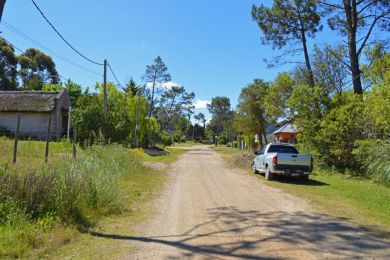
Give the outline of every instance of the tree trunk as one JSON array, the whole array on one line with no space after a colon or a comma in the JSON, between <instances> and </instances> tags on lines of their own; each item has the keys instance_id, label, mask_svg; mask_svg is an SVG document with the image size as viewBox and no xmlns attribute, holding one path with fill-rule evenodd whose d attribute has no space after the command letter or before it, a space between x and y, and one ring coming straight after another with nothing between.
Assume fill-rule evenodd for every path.
<instances>
[{"instance_id":1,"label":"tree trunk","mask_svg":"<svg viewBox=\"0 0 390 260\"><path fill-rule=\"evenodd\" d=\"M354 93L358 94L362 94L363 92L361 80L361 76L359 62L359 57L357 53L356 39L357 21L357 13L356 0L344 0L344 8L346 16L348 32L348 47L349 51L350 65L352 76L352 81L354 89Z\"/></svg>"},{"instance_id":2,"label":"tree trunk","mask_svg":"<svg viewBox=\"0 0 390 260\"><path fill-rule=\"evenodd\" d=\"M0 23L1 21L3 12L5 3L6 3L6 0L0 0Z\"/></svg>"},{"instance_id":3,"label":"tree trunk","mask_svg":"<svg viewBox=\"0 0 390 260\"><path fill-rule=\"evenodd\" d=\"M300 28L301 38L305 60L307 70L309 75L309 79L310 87L314 88L315 84L314 78L314 74L312 70L309 56L307 46L307 42L306 38L304 25L301 17L299 13Z\"/></svg>"},{"instance_id":4,"label":"tree trunk","mask_svg":"<svg viewBox=\"0 0 390 260\"><path fill-rule=\"evenodd\" d=\"M155 70L155 75L154 75L152 88L151 101L151 105L149 113L149 119L152 116L154 104L154 95L156 80L157 73Z\"/></svg>"}]
</instances>

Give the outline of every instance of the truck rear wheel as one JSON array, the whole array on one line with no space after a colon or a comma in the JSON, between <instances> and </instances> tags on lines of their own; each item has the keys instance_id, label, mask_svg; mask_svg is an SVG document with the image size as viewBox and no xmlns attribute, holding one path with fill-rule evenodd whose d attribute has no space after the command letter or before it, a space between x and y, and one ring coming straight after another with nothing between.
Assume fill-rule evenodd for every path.
<instances>
[{"instance_id":1,"label":"truck rear wheel","mask_svg":"<svg viewBox=\"0 0 390 260\"><path fill-rule=\"evenodd\" d=\"M265 176L266 180L273 180L273 176L272 171L271 173L269 167L267 167L265 172Z\"/></svg>"}]
</instances>

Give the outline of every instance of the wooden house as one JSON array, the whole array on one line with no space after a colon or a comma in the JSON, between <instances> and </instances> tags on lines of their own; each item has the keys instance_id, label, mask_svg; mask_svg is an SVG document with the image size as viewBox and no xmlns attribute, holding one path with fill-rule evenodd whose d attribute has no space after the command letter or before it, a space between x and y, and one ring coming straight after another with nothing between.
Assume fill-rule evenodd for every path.
<instances>
[{"instance_id":1,"label":"wooden house","mask_svg":"<svg viewBox=\"0 0 390 260\"><path fill-rule=\"evenodd\" d=\"M47 135L49 118L51 118L51 136L58 140L65 134L68 126L68 115L71 104L69 97L65 89L60 90L62 91L56 92L24 91L0 91L0 130L7 131L13 134L16 128L18 114L20 114L21 120L20 119L19 135L41 140L45 139Z\"/></svg>"}]
</instances>

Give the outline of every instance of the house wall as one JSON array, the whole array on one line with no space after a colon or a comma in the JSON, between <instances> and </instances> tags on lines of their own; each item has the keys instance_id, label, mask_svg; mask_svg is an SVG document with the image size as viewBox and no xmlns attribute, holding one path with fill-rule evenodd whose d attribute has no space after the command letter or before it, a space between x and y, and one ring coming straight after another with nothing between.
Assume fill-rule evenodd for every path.
<instances>
[{"instance_id":1,"label":"house wall","mask_svg":"<svg viewBox=\"0 0 390 260\"><path fill-rule=\"evenodd\" d=\"M19 132L21 136L25 135L44 140L47 134L48 122L49 117L51 116L51 133L52 137L57 137L57 119L55 113L44 112L30 112L26 113L22 112L20 114L21 116ZM17 117L17 113L13 112L0 112L0 128L5 128L13 133L14 133L16 129Z\"/></svg>"},{"instance_id":2,"label":"house wall","mask_svg":"<svg viewBox=\"0 0 390 260\"><path fill-rule=\"evenodd\" d=\"M296 143L296 139L297 133L282 133L284 132L275 134L275 139L280 142L291 143Z\"/></svg>"}]
</instances>

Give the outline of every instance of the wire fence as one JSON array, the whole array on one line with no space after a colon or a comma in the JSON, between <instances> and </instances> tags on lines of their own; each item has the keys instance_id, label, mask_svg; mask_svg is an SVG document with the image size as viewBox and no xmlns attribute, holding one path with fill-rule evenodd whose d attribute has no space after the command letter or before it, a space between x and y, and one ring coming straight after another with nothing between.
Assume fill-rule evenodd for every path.
<instances>
[{"instance_id":1,"label":"wire fence","mask_svg":"<svg viewBox=\"0 0 390 260\"><path fill-rule=\"evenodd\" d=\"M31 119L21 114L16 114L12 115L8 115L6 121L4 116L0 122L0 163L6 163L10 162L15 163L25 163L33 165L40 162L59 161L63 162L75 160L77 156L77 135L76 131L72 131L72 133L68 135L63 131L57 130L51 117L39 119L32 123ZM42 126L46 126L46 130L42 129Z\"/></svg>"}]
</instances>

